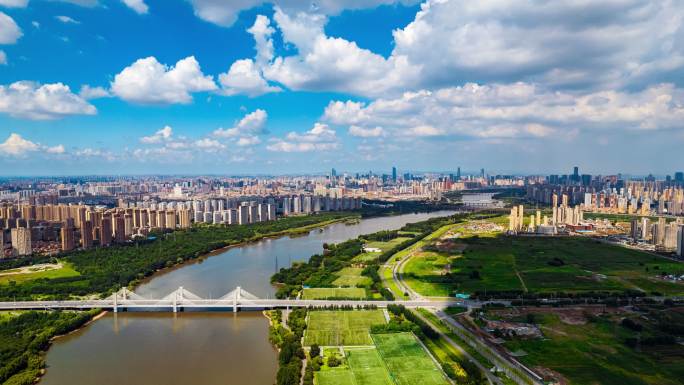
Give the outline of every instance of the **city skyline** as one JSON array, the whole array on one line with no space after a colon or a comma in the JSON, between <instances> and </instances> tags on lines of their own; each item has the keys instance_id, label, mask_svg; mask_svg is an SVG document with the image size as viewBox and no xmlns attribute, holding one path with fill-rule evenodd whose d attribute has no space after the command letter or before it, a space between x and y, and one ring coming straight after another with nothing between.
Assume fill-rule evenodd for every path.
<instances>
[{"instance_id":1,"label":"city skyline","mask_svg":"<svg viewBox=\"0 0 684 385\"><path fill-rule=\"evenodd\" d=\"M670 174L680 169L678 153L684 141L681 121L684 116L682 21L683 10L672 3L616 2L599 7L558 2L538 6L524 1L496 5L458 2L373 0L328 2L248 1L230 5L214 0L170 1L147 0L5 1L0 1L0 110L0 176L39 175L137 175L158 174L277 175L338 170L456 170L489 170L501 174L550 174L576 165L592 174Z\"/></svg>"}]
</instances>

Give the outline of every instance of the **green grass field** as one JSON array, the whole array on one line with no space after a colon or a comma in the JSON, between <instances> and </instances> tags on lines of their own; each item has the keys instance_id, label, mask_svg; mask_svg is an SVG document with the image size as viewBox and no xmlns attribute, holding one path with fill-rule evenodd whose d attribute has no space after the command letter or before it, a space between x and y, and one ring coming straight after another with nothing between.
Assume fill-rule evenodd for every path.
<instances>
[{"instance_id":1,"label":"green grass field","mask_svg":"<svg viewBox=\"0 0 684 385\"><path fill-rule=\"evenodd\" d=\"M391 334L375 334L371 336L376 345L381 358L385 362L391 377L397 385L412 385L416 384L427 385L436 385L449 384L442 372L421 345L415 336L411 333L395 333Z\"/></svg>"},{"instance_id":2,"label":"green grass field","mask_svg":"<svg viewBox=\"0 0 684 385\"><path fill-rule=\"evenodd\" d=\"M546 292L619 291L634 289L671 295L684 295L684 284L667 282L656 278L662 272L684 274L684 264L651 254L599 242L591 239L576 237L555 238L498 236L490 238L472 237L461 239L467 246L463 253L449 256L430 253L417 254L404 267L404 280L417 292L424 295L446 295L457 290L470 293L477 291L503 291L516 290L542 293ZM451 276L447 279L440 274L447 262L451 264ZM562 266L552 266L548 262L556 258L564 261ZM473 271L479 272L479 278L470 277Z\"/></svg>"},{"instance_id":3,"label":"green grass field","mask_svg":"<svg viewBox=\"0 0 684 385\"><path fill-rule=\"evenodd\" d=\"M303 289L302 298L305 299L317 299L340 298L351 298L366 299L366 290L363 288L359 288L351 287L349 288L307 288Z\"/></svg>"},{"instance_id":4,"label":"green grass field","mask_svg":"<svg viewBox=\"0 0 684 385\"><path fill-rule=\"evenodd\" d=\"M50 279L79 276L81 274L74 270L70 264L64 263L61 268L42 271L38 271L16 274L2 274L5 273L11 273L20 270L18 269L13 269L0 272L0 284L7 284L11 281L18 283L39 279Z\"/></svg>"},{"instance_id":5,"label":"green grass field","mask_svg":"<svg viewBox=\"0 0 684 385\"><path fill-rule=\"evenodd\" d=\"M439 253L431 252L419 252L409 259L403 267L403 278L406 284L418 293L429 296L448 296L452 294L452 285L431 281L423 280L419 277L437 277L445 274L447 267L455 257L451 257Z\"/></svg>"},{"instance_id":6,"label":"green grass field","mask_svg":"<svg viewBox=\"0 0 684 385\"><path fill-rule=\"evenodd\" d=\"M377 350L373 346L368 348L353 348L344 350L346 356L347 366L342 368L327 368L315 373L315 383L318 385L392 385L393 383L381 358Z\"/></svg>"},{"instance_id":7,"label":"green grass field","mask_svg":"<svg viewBox=\"0 0 684 385\"><path fill-rule=\"evenodd\" d=\"M405 237L398 237L385 242L381 241L375 241L369 242L365 244L366 247L375 248L380 248L383 252L391 249L411 238Z\"/></svg>"},{"instance_id":8,"label":"green grass field","mask_svg":"<svg viewBox=\"0 0 684 385\"><path fill-rule=\"evenodd\" d=\"M334 285L339 286L347 286L351 287L360 286L370 286L372 283L372 278L364 276L361 275L363 268L347 267L335 273L338 277L333 283Z\"/></svg>"},{"instance_id":9,"label":"green grass field","mask_svg":"<svg viewBox=\"0 0 684 385\"><path fill-rule=\"evenodd\" d=\"M311 311L308 316L307 327L304 337L304 345L309 346L315 344L322 346L349 346L372 345L373 342L369 334L370 326L376 324L383 324L386 322L384 314L382 310L356 310L354 311Z\"/></svg>"},{"instance_id":10,"label":"green grass field","mask_svg":"<svg viewBox=\"0 0 684 385\"><path fill-rule=\"evenodd\" d=\"M668 385L681 384L684 377L684 358L681 346L673 345L680 350L678 354L671 355L661 360L656 360L654 355L645 353L646 347L640 352L626 346L622 341L633 333L614 322L602 319L582 325L569 325L561 322L555 314L537 315L546 339L513 340L506 343L506 347L511 351L522 350L528 354L519 359L524 363L531 366L540 365L554 370L562 374L573 384L632 385Z\"/></svg>"}]
</instances>

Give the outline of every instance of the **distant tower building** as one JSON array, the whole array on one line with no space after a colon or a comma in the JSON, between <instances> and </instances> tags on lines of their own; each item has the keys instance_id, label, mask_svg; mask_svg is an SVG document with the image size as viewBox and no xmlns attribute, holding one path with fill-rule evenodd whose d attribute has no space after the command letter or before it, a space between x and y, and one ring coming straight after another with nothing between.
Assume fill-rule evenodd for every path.
<instances>
[{"instance_id":1,"label":"distant tower building","mask_svg":"<svg viewBox=\"0 0 684 385\"><path fill-rule=\"evenodd\" d=\"M639 236L639 231L638 220L639 219L635 218L631 220L631 228L630 235L633 241L635 242L638 240Z\"/></svg>"},{"instance_id":2,"label":"distant tower building","mask_svg":"<svg viewBox=\"0 0 684 385\"><path fill-rule=\"evenodd\" d=\"M107 246L111 245L112 241L112 233L113 235L112 226L112 220L110 216L104 216L100 227L100 231L99 238L101 246Z\"/></svg>"},{"instance_id":3,"label":"distant tower building","mask_svg":"<svg viewBox=\"0 0 684 385\"><path fill-rule=\"evenodd\" d=\"M83 221L81 228L81 244L82 248L87 249L91 248L93 244L93 226L91 221Z\"/></svg>"},{"instance_id":4,"label":"distant tower building","mask_svg":"<svg viewBox=\"0 0 684 385\"><path fill-rule=\"evenodd\" d=\"M114 239L118 242L124 242L126 238L125 231L125 223L124 216L121 214L116 214L114 218L113 225L114 223Z\"/></svg>"},{"instance_id":5,"label":"distant tower building","mask_svg":"<svg viewBox=\"0 0 684 385\"><path fill-rule=\"evenodd\" d=\"M22 227L16 228L11 228L11 239L12 249L13 255L18 256L24 256L32 254L31 237L31 233L30 229Z\"/></svg>"},{"instance_id":6,"label":"distant tower building","mask_svg":"<svg viewBox=\"0 0 684 385\"><path fill-rule=\"evenodd\" d=\"M392 167L392 178L393 182L397 183L397 171L396 167Z\"/></svg>"},{"instance_id":7,"label":"distant tower building","mask_svg":"<svg viewBox=\"0 0 684 385\"><path fill-rule=\"evenodd\" d=\"M243 205L242 205L238 207L238 224L243 225L248 224L249 222L249 206Z\"/></svg>"},{"instance_id":8,"label":"distant tower building","mask_svg":"<svg viewBox=\"0 0 684 385\"><path fill-rule=\"evenodd\" d=\"M76 246L75 245L74 224L74 220L71 218L67 218L63 223L61 230L61 251L69 251L73 250Z\"/></svg>"}]
</instances>

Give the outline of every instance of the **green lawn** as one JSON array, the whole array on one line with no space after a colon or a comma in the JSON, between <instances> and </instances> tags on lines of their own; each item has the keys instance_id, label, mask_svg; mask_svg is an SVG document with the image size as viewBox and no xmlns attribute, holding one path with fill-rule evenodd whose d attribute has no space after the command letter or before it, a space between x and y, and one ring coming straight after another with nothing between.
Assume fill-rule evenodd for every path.
<instances>
[{"instance_id":1,"label":"green lawn","mask_svg":"<svg viewBox=\"0 0 684 385\"><path fill-rule=\"evenodd\" d=\"M338 368L330 368L316 372L314 374L314 383L317 385L356 385L355 381L354 376L352 372L349 368L345 367Z\"/></svg>"},{"instance_id":2,"label":"green lawn","mask_svg":"<svg viewBox=\"0 0 684 385\"><path fill-rule=\"evenodd\" d=\"M304 337L304 345L309 346L315 344L322 346L349 346L372 345L373 342L369 334L370 326L376 324L383 324L386 322L384 314L382 310L356 310L352 311L313 311L309 312L307 323L307 327Z\"/></svg>"},{"instance_id":3,"label":"green lawn","mask_svg":"<svg viewBox=\"0 0 684 385\"><path fill-rule=\"evenodd\" d=\"M359 288L351 287L349 288L307 288L303 289L302 299L317 299L340 298L345 298L366 299L366 290L363 288Z\"/></svg>"},{"instance_id":4,"label":"green lawn","mask_svg":"<svg viewBox=\"0 0 684 385\"><path fill-rule=\"evenodd\" d=\"M417 292L424 295L447 295L457 290L461 292L506 291L516 290L542 293L546 292L619 291L631 289L640 289L648 293L658 292L670 295L684 295L684 284L667 282L656 278L662 272L684 274L684 264L651 254L599 242L591 239L579 237L518 237L498 236L494 237L467 237L460 240L466 244L463 254L417 253L404 267L404 280ZM451 264L450 276L444 277L444 268L447 263ZM549 262L555 259L563 260L561 266L552 266ZM479 276L473 276L475 270Z\"/></svg>"},{"instance_id":5,"label":"green lawn","mask_svg":"<svg viewBox=\"0 0 684 385\"><path fill-rule=\"evenodd\" d=\"M355 287L356 286L370 286L372 283L372 278L364 276L361 275L363 268L347 267L339 271L334 274L339 277L333 282L334 285L342 287L343 286Z\"/></svg>"},{"instance_id":6,"label":"green lawn","mask_svg":"<svg viewBox=\"0 0 684 385\"><path fill-rule=\"evenodd\" d=\"M7 284L12 281L19 283L43 278L46 279L50 279L79 276L80 274L69 264L65 262L61 268L42 271L38 271L16 274L12 274L2 275L2 273L7 273L17 271L20 269L13 269L0 272L0 285Z\"/></svg>"},{"instance_id":7,"label":"green lawn","mask_svg":"<svg viewBox=\"0 0 684 385\"><path fill-rule=\"evenodd\" d=\"M569 325L561 322L556 315L546 314L536 314L546 339L516 340L506 342L506 347L511 351L522 350L528 354L519 359L524 363L532 366L539 365L550 368L562 374L573 384L632 385L668 385L681 384L681 380L684 376L684 357L680 346L672 345L679 350L677 354L671 355L662 360L656 360L652 355L641 352L626 346L623 341L634 333L612 321L600 318L584 325Z\"/></svg>"},{"instance_id":8,"label":"green lawn","mask_svg":"<svg viewBox=\"0 0 684 385\"><path fill-rule=\"evenodd\" d=\"M403 267L403 275L405 283L414 290L422 295L433 296L448 296L452 294L452 285L421 279L419 277L438 277L444 275L448 266L454 258L439 253L431 252L418 252L408 260Z\"/></svg>"},{"instance_id":9,"label":"green lawn","mask_svg":"<svg viewBox=\"0 0 684 385\"><path fill-rule=\"evenodd\" d=\"M392 385L393 383L381 358L376 348L354 348L345 350L346 359L348 366L339 368L327 368L315 373L315 384L321 385Z\"/></svg>"},{"instance_id":10,"label":"green lawn","mask_svg":"<svg viewBox=\"0 0 684 385\"><path fill-rule=\"evenodd\" d=\"M398 237L386 242L380 241L375 241L369 242L365 244L366 247L375 248L380 248L383 252L391 249L411 238L405 237Z\"/></svg>"},{"instance_id":11,"label":"green lawn","mask_svg":"<svg viewBox=\"0 0 684 385\"><path fill-rule=\"evenodd\" d=\"M449 384L441 370L431 358L416 338L412 333L394 333L390 334L373 334L372 337L382 358L386 365L391 377L397 385L412 385L416 384L427 385L436 385Z\"/></svg>"}]
</instances>

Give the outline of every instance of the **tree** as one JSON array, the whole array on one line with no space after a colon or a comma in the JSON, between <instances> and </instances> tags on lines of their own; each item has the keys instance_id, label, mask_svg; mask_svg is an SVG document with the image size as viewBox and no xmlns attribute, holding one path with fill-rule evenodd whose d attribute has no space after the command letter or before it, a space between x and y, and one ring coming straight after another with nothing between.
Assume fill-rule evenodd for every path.
<instances>
[{"instance_id":1,"label":"tree","mask_svg":"<svg viewBox=\"0 0 684 385\"><path fill-rule=\"evenodd\" d=\"M336 367L340 365L341 363L341 362L337 357L333 355L328 358L328 362L327 363L329 367Z\"/></svg>"},{"instance_id":2,"label":"tree","mask_svg":"<svg viewBox=\"0 0 684 385\"><path fill-rule=\"evenodd\" d=\"M310 355L312 358L320 355L320 349L319 345L315 344L313 346L312 344L310 351Z\"/></svg>"}]
</instances>

